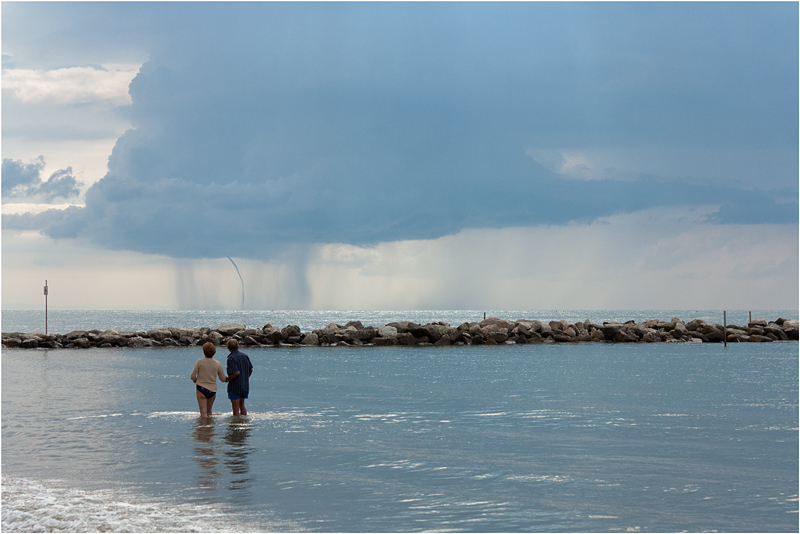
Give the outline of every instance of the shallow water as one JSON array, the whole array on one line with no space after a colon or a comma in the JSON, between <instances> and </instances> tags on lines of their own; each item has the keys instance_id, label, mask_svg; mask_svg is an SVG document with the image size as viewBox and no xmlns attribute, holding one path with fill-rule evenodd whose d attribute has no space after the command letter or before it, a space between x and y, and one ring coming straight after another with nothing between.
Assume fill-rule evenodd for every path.
<instances>
[{"instance_id":1,"label":"shallow water","mask_svg":"<svg viewBox=\"0 0 800 534\"><path fill-rule=\"evenodd\" d=\"M268 530L272 531L381 532L436 530L475 531L798 531L798 347L797 343L728 345L694 344L619 345L601 344L457 347L249 348L254 367L247 417L233 418L224 394L216 402L211 420L199 418L189 371L200 354L199 348L54 350L2 350L2 406L3 530L140 531Z\"/></svg>"}]
</instances>

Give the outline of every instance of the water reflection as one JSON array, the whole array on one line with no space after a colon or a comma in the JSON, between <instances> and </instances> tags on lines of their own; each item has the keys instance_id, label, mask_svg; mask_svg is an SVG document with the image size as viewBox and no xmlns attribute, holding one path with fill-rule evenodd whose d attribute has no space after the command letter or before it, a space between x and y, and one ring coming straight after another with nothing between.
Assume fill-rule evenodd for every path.
<instances>
[{"instance_id":1,"label":"water reflection","mask_svg":"<svg viewBox=\"0 0 800 534\"><path fill-rule=\"evenodd\" d=\"M223 439L226 445L225 450L225 464L229 469L232 475L230 489L235 491L247 489L251 486L253 478L250 474L249 455L254 448L249 445L249 441L252 425L247 416L233 416L228 424L227 431Z\"/></svg>"},{"instance_id":2,"label":"water reflection","mask_svg":"<svg viewBox=\"0 0 800 534\"><path fill-rule=\"evenodd\" d=\"M194 458L200 468L198 471L197 482L199 487L207 489L212 489L218 485L218 481L220 474L218 467L219 462L214 441L216 434L214 419L209 418L198 417L197 424L193 433L193 437L197 443L194 449Z\"/></svg>"}]
</instances>

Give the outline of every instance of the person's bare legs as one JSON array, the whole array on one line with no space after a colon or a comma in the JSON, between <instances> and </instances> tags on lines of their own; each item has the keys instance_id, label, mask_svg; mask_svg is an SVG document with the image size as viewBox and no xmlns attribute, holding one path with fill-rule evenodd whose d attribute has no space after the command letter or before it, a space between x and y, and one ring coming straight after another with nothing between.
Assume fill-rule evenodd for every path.
<instances>
[{"instance_id":1,"label":"person's bare legs","mask_svg":"<svg viewBox=\"0 0 800 534\"><path fill-rule=\"evenodd\" d=\"M216 394L210 398L206 398L207 410L207 416L211 417L212 413L212 409L214 402L216 398Z\"/></svg>"},{"instance_id":2,"label":"person's bare legs","mask_svg":"<svg viewBox=\"0 0 800 534\"><path fill-rule=\"evenodd\" d=\"M245 399L241 398L236 400L231 400L232 407L232 411L234 416L247 415L247 411L245 407Z\"/></svg>"},{"instance_id":3,"label":"person's bare legs","mask_svg":"<svg viewBox=\"0 0 800 534\"><path fill-rule=\"evenodd\" d=\"M200 414L201 417L208 417L210 413L209 405L208 405L206 397L199 391L196 390L196 393Z\"/></svg>"}]
</instances>

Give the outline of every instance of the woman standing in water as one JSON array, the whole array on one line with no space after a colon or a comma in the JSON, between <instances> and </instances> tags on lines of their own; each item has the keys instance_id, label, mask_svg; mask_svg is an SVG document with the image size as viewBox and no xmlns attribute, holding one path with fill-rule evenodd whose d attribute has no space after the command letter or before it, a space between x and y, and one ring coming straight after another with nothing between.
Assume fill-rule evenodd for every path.
<instances>
[{"instance_id":1,"label":"woman standing in water","mask_svg":"<svg viewBox=\"0 0 800 534\"><path fill-rule=\"evenodd\" d=\"M223 371L222 365L217 361L213 359L216 349L212 342L207 342L202 346L205 357L197 360L191 373L190 377L192 381L196 383L196 395L201 417L209 417L212 412L212 407L216 396L217 388L216 379L218 376L221 382L227 382L227 378Z\"/></svg>"}]
</instances>

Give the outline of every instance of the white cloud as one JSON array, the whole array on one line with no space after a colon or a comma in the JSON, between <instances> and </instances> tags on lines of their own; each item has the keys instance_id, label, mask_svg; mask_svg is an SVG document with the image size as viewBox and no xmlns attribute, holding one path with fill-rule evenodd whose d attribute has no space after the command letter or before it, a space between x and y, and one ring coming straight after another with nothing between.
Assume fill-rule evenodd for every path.
<instances>
[{"instance_id":1,"label":"white cloud","mask_svg":"<svg viewBox=\"0 0 800 534\"><path fill-rule=\"evenodd\" d=\"M132 64L107 64L100 68L88 66L63 68L46 70L22 69L3 69L2 80L3 89L12 92L15 99L25 103L51 102L63 104L82 104L100 101L107 101L118 107L131 104L128 86L139 70L140 65Z\"/></svg>"},{"instance_id":2,"label":"white cloud","mask_svg":"<svg viewBox=\"0 0 800 534\"><path fill-rule=\"evenodd\" d=\"M64 210L72 206L83 207L85 204L75 203L67 203L55 204L20 202L13 202L3 202L2 207L2 214L12 215L13 214L23 214L27 213L36 214L53 209Z\"/></svg>"},{"instance_id":3,"label":"white cloud","mask_svg":"<svg viewBox=\"0 0 800 534\"><path fill-rule=\"evenodd\" d=\"M130 252L109 251L89 246L73 240L52 240L36 232L21 232L2 230L3 251L2 258L2 309L40 309L43 305L42 286L47 279L50 287L49 309L175 309L175 276L173 260L159 256Z\"/></svg>"}]
</instances>

